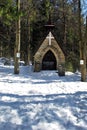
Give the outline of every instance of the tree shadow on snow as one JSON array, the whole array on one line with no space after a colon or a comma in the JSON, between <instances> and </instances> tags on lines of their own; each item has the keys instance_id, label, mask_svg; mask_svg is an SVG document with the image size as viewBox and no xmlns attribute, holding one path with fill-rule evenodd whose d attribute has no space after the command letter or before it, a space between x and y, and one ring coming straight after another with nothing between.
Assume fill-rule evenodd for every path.
<instances>
[{"instance_id":1,"label":"tree shadow on snow","mask_svg":"<svg viewBox=\"0 0 87 130\"><path fill-rule=\"evenodd\" d=\"M87 130L87 92L76 92L78 93L70 94L58 94L40 95L28 95L30 96L23 95L5 94L0 93L0 130L57 130L55 129L62 130L60 129L69 130ZM52 124L56 124L55 128L48 127L52 125Z\"/></svg>"},{"instance_id":2,"label":"tree shadow on snow","mask_svg":"<svg viewBox=\"0 0 87 130\"><path fill-rule=\"evenodd\" d=\"M0 65L0 74L1 72L0 77L3 78L1 77L6 77L5 79L1 79L0 83L1 82L5 81L3 82L18 83L27 83L31 81L32 84L43 84L57 82L75 82L80 81L80 79L81 77L79 73L73 73L69 74L66 72L65 76L59 76L57 72L55 71L48 71L34 72L30 70L28 69L30 69L29 66L22 67L21 65L20 69L20 73L17 75L14 74L14 67L8 66L4 67L6 66L2 66L2 68ZM24 80L19 80L22 79ZM17 78L18 76L18 80Z\"/></svg>"}]
</instances>

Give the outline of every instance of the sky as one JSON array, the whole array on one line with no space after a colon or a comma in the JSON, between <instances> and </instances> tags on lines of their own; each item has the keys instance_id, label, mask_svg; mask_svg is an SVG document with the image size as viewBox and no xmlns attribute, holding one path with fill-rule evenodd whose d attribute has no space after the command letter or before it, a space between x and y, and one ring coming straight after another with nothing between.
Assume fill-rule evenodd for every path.
<instances>
[{"instance_id":1,"label":"sky","mask_svg":"<svg viewBox=\"0 0 87 130\"><path fill-rule=\"evenodd\" d=\"M85 16L87 16L87 0L81 0L82 4L82 11Z\"/></svg>"},{"instance_id":2,"label":"sky","mask_svg":"<svg viewBox=\"0 0 87 130\"><path fill-rule=\"evenodd\" d=\"M57 71L49 71L33 72L33 66L20 66L20 74L18 75L13 74L14 68L13 66L4 66L1 60L0 65L0 130L87 130L87 82L81 82L80 80L81 76L79 72L78 71L74 73L70 72L66 72L64 76L60 76L59 78Z\"/></svg>"}]
</instances>

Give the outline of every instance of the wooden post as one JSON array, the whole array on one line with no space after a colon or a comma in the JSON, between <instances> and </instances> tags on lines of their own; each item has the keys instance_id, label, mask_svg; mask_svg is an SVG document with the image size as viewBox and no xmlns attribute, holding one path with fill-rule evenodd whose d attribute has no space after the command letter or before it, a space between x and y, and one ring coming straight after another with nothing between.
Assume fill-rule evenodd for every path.
<instances>
[{"instance_id":1,"label":"wooden post","mask_svg":"<svg viewBox=\"0 0 87 130\"><path fill-rule=\"evenodd\" d=\"M15 54L15 59L14 72L15 74L19 74L19 67L20 53L20 16L17 17L19 17L17 21L16 22L16 38L15 49L15 53L14 56ZM17 2L17 11L19 14L20 8L20 0L15 1Z\"/></svg>"}]
</instances>

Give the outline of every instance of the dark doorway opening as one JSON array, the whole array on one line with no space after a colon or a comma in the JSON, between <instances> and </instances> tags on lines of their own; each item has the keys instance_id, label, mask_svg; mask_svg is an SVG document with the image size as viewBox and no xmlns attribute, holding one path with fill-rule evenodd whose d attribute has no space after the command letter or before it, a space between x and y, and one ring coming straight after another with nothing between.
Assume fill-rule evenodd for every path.
<instances>
[{"instance_id":1,"label":"dark doorway opening","mask_svg":"<svg viewBox=\"0 0 87 130\"><path fill-rule=\"evenodd\" d=\"M42 70L56 70L56 59L53 53L51 53L53 52L49 50L45 55L42 61Z\"/></svg>"}]
</instances>

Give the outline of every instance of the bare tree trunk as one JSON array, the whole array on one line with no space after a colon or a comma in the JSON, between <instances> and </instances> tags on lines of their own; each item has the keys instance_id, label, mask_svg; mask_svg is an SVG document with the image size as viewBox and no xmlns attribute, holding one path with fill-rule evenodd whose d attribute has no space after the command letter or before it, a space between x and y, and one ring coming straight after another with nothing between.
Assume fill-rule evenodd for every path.
<instances>
[{"instance_id":1,"label":"bare tree trunk","mask_svg":"<svg viewBox=\"0 0 87 130\"><path fill-rule=\"evenodd\" d=\"M20 15L16 23L16 38L15 51L15 59L14 72L15 74L19 74L19 67L20 53ZM17 10L19 14L20 8L20 0L17 0L17 5L18 9Z\"/></svg>"},{"instance_id":2,"label":"bare tree trunk","mask_svg":"<svg viewBox=\"0 0 87 130\"><path fill-rule=\"evenodd\" d=\"M81 2L82 1L78 0L78 7L79 21L79 42L80 56L80 65L81 77L81 81L83 81L83 83L86 79L86 53L84 52L86 52L85 48L86 46L85 42L83 42L82 38L82 34L81 29L82 31L81 26Z\"/></svg>"},{"instance_id":3,"label":"bare tree trunk","mask_svg":"<svg viewBox=\"0 0 87 130\"><path fill-rule=\"evenodd\" d=\"M30 42L30 36L31 38L30 33L30 20L28 16L28 63L30 66L31 58L31 50L30 47L31 49Z\"/></svg>"},{"instance_id":4,"label":"bare tree trunk","mask_svg":"<svg viewBox=\"0 0 87 130\"><path fill-rule=\"evenodd\" d=\"M86 17L86 28L85 35L84 48L84 57L85 63L84 67L85 71L84 69L85 75L84 73L85 77L85 81L86 79L86 75L87 71L86 73L87 69L86 66L87 68L86 64L87 66L87 15Z\"/></svg>"},{"instance_id":5,"label":"bare tree trunk","mask_svg":"<svg viewBox=\"0 0 87 130\"><path fill-rule=\"evenodd\" d=\"M86 34L85 37L86 39L85 39L86 47L85 46L86 50L87 50L87 16L86 16ZM86 60L87 60L87 51L86 51ZM86 62L87 63L87 61ZM87 64L86 64L87 65ZM87 66L86 66L87 67Z\"/></svg>"},{"instance_id":6,"label":"bare tree trunk","mask_svg":"<svg viewBox=\"0 0 87 130\"><path fill-rule=\"evenodd\" d=\"M63 33L64 37L63 42L65 46L66 44L66 20L65 7L65 0L63 0L63 21L64 31L64 35Z\"/></svg>"}]
</instances>

